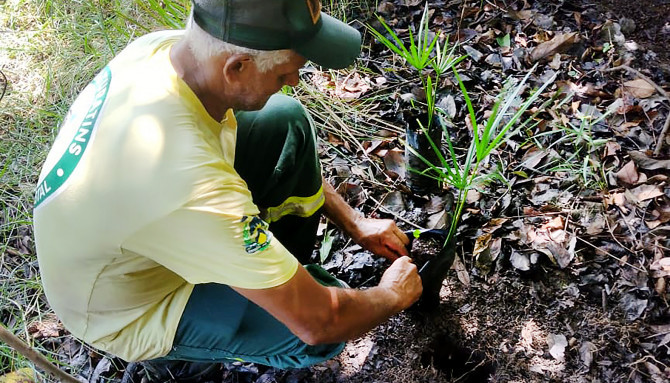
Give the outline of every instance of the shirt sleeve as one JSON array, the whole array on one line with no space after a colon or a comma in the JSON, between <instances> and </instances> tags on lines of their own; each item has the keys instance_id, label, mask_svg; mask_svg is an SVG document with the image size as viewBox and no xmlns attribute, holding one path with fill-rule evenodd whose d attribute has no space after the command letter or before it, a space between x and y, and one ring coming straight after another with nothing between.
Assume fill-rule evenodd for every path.
<instances>
[{"instance_id":1,"label":"shirt sleeve","mask_svg":"<svg viewBox=\"0 0 670 383\"><path fill-rule=\"evenodd\" d=\"M147 257L178 274L188 282L194 284L215 282L242 288L257 289L268 288L280 285L291 279L297 270L299 262L273 235L268 228L268 224L258 217L258 210L252 202L245 185L241 178L238 185L234 182L223 183L221 187L199 192L198 197L173 212L147 225L135 233L123 243L124 248Z\"/></svg>"}]
</instances>

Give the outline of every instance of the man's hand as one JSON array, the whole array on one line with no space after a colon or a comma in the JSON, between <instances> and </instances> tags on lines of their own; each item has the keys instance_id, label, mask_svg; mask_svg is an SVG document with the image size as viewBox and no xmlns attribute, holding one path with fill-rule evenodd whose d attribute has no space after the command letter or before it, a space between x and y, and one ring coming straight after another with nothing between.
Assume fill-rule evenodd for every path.
<instances>
[{"instance_id":1,"label":"man's hand","mask_svg":"<svg viewBox=\"0 0 670 383\"><path fill-rule=\"evenodd\" d=\"M398 298L398 309L402 310L410 306L420 298L422 291L422 282L415 265L408 256L403 256L395 261L384 273L378 286L383 288L387 288L395 292Z\"/></svg>"},{"instance_id":2,"label":"man's hand","mask_svg":"<svg viewBox=\"0 0 670 383\"><path fill-rule=\"evenodd\" d=\"M353 227L347 228L347 232L355 242L365 249L385 258L394 261L400 257L409 255L408 251L406 247L409 243L409 239L397 226L393 220L387 219L373 219L359 216L355 219Z\"/></svg>"}]
</instances>

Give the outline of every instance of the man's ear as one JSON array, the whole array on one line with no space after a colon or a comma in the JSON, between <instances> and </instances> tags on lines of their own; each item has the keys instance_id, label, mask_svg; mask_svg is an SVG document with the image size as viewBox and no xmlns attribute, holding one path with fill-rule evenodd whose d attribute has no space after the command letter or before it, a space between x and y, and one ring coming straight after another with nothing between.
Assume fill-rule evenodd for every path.
<instances>
[{"instance_id":1,"label":"man's ear","mask_svg":"<svg viewBox=\"0 0 670 383\"><path fill-rule=\"evenodd\" d=\"M246 76L253 65L255 65L251 56L247 54L232 54L227 58L223 67L223 74L227 82L230 84L246 80Z\"/></svg>"}]
</instances>

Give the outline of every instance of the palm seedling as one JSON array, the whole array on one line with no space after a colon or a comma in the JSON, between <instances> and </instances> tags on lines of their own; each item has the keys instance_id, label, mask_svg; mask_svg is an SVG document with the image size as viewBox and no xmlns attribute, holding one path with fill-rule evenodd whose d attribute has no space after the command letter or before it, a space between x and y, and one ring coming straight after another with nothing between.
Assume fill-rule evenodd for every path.
<instances>
[{"instance_id":1,"label":"palm seedling","mask_svg":"<svg viewBox=\"0 0 670 383\"><path fill-rule=\"evenodd\" d=\"M409 30L409 43L408 47L380 16L376 16L389 37L373 28L368 26L371 33L386 47L400 57L416 72L425 95L426 117L426 125L421 124L417 117L417 122L426 129L415 129L411 128L412 121L408 121L407 134L407 145L413 146L414 150L431 160L436 161L431 149L425 136L429 135L433 141L441 141L442 130L434 128L433 122L436 111L436 98L440 76L467 57L454 55L456 47L455 43L450 50L448 38L441 46L438 36L431 33L429 29L428 3L426 3L422 15L417 34ZM410 187L417 192L424 192L427 187L422 179L409 175L407 181ZM425 168L422 162L415 157L412 151L406 150L407 161L411 167ZM433 68L432 74L426 69Z\"/></svg>"},{"instance_id":2,"label":"palm seedling","mask_svg":"<svg viewBox=\"0 0 670 383\"><path fill-rule=\"evenodd\" d=\"M524 120L523 116L543 92L555 79L555 75L536 90L525 101L521 97L532 70L517 84L512 79L506 83L492 108L490 116L480 126L477 122L477 116L466 88L457 71L452 69L466 103L469 118L473 128L473 135L466 153L459 156L453 145L447 128L443 127L447 149L445 154L442 154L441 145L428 137L431 146L439 161L435 164L409 146L407 147L426 164L427 168L421 171L413 170L424 176L429 177L456 189L456 202L449 229L443 248L434 261L427 262L421 269L422 280L424 285L424 295L422 299L432 306L439 301L439 291L443 280L453 261L455 244L454 236L466 202L466 197L469 191L499 176L496 171L482 175L480 165L485 162L488 156L509 138L529 124L539 112L546 107L551 100L546 101L533 115ZM421 127L426 133L426 127Z\"/></svg>"}]
</instances>

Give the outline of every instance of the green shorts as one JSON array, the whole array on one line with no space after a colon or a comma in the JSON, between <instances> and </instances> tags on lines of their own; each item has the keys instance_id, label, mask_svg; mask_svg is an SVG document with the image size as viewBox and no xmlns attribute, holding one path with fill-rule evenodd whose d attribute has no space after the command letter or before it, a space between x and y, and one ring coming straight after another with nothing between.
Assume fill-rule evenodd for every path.
<instances>
[{"instance_id":1,"label":"green shorts","mask_svg":"<svg viewBox=\"0 0 670 383\"><path fill-rule=\"evenodd\" d=\"M237 360L257 363L284 369L305 367L330 359L342 351L344 343L312 346L305 344L284 325L267 312L226 285L209 283L196 285L182 315L170 353L161 359L195 361L226 361ZM238 129L235 163L235 168L248 185L255 203L262 209L280 205L290 197L309 197L319 192L322 182L313 123L300 103L287 96L273 95L261 111L237 113ZM286 215L270 224L270 229L285 247L304 264L308 263L314 247L320 214L320 210L309 216ZM307 264L306 269L321 284L329 286L341 286L338 280L319 266Z\"/></svg>"},{"instance_id":2,"label":"green shorts","mask_svg":"<svg viewBox=\"0 0 670 383\"><path fill-rule=\"evenodd\" d=\"M306 344L290 332L288 328L263 309L240 295L228 286L212 283L196 285L180 321L171 352L164 359L202 362L209 361L240 361L257 363L282 369L293 368L301 368L325 361L339 354L344 347L344 343L311 346ZM307 265L305 269L324 285L342 287L335 278L317 265Z\"/></svg>"}]
</instances>

